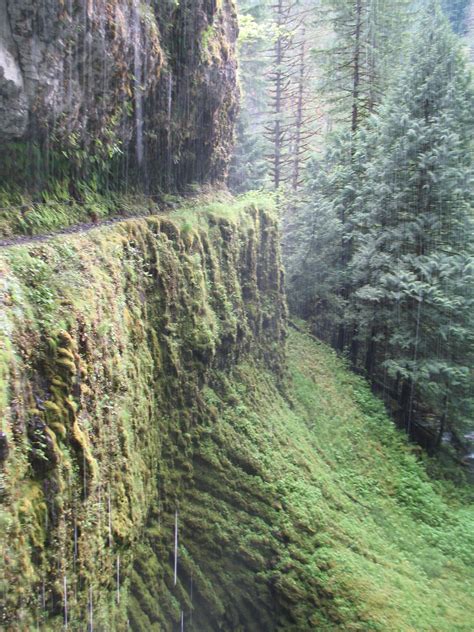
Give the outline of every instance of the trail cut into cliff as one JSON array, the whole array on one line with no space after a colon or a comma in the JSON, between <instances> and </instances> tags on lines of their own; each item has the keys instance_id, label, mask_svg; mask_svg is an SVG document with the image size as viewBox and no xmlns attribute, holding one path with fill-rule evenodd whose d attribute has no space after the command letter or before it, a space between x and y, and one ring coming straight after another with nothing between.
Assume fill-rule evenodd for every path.
<instances>
[{"instance_id":1,"label":"trail cut into cliff","mask_svg":"<svg viewBox=\"0 0 474 632\"><path fill-rule=\"evenodd\" d=\"M249 197L220 203L120 223L76 235L4 249L1 254L1 431L0 440L2 552L1 623L5 630L68 630L202 631L425 630L470 630L473 513L465 493L433 480L362 380L350 373L331 351L302 333L287 332L278 229L268 199Z\"/></svg>"}]
</instances>

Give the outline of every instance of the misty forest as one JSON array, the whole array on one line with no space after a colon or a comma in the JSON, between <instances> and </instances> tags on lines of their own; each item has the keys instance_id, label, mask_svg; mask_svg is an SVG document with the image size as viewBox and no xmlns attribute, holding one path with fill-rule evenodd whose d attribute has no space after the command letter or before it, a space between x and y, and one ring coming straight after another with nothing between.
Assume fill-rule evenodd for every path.
<instances>
[{"instance_id":1,"label":"misty forest","mask_svg":"<svg viewBox=\"0 0 474 632\"><path fill-rule=\"evenodd\" d=\"M474 617L474 0L0 0L0 629L6 631L185 632L473 632Z\"/></svg>"}]
</instances>

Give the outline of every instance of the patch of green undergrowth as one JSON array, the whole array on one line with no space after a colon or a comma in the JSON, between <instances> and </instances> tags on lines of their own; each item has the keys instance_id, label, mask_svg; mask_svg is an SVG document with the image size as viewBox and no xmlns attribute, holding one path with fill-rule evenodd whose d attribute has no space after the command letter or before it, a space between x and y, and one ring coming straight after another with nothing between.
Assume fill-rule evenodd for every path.
<instances>
[{"instance_id":1,"label":"patch of green undergrowth","mask_svg":"<svg viewBox=\"0 0 474 632\"><path fill-rule=\"evenodd\" d=\"M363 380L353 375L332 351L304 335L291 333L288 347L290 376L285 395L275 385L274 376L252 360L239 364L230 377L220 372L202 393L210 417L200 434L194 457L194 485L187 490L181 506L182 518L181 545L194 566L182 571L180 588L185 592L196 573L206 578L205 603L187 603L185 612L193 612L193 630L273 630L307 632L323 630L432 631L470 631L474 574L472 570L472 506L465 503L462 488L456 493L428 476L423 462L390 420ZM152 555L153 547L145 547L143 563Z\"/></svg>"}]
</instances>

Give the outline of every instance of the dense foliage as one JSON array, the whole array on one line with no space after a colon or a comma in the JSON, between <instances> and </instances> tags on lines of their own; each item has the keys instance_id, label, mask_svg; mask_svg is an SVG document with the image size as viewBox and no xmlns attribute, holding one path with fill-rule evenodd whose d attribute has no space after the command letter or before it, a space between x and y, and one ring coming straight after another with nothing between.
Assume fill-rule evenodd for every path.
<instances>
[{"instance_id":1,"label":"dense foliage","mask_svg":"<svg viewBox=\"0 0 474 632\"><path fill-rule=\"evenodd\" d=\"M474 328L473 316L474 296L473 180L472 141L474 130L472 80L463 49L435 2L424 8L406 46L402 64L371 113L361 121L356 115L361 110L353 93L351 126L342 127L328 144L324 161L315 161L309 172L308 196L311 201L300 209L291 239L305 245L290 252L290 296L293 307L314 323L314 331L350 356L354 368L364 370L391 405L399 421L411 435L436 448L449 427L456 441L471 424L474 399L472 376ZM340 64L339 51L332 63ZM349 34L342 41L352 41Z\"/></svg>"}]
</instances>

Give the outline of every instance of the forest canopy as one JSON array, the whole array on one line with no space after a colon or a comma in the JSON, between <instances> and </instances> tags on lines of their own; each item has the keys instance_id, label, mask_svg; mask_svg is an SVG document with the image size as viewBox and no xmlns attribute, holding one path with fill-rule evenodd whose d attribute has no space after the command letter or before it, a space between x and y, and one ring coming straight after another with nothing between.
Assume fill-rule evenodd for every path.
<instances>
[{"instance_id":1,"label":"forest canopy","mask_svg":"<svg viewBox=\"0 0 474 632\"><path fill-rule=\"evenodd\" d=\"M276 0L271 2L244 0L240 3L243 28L240 41L243 106L238 129L238 143L229 180L234 189L272 188L281 204L290 309L310 322L313 333L347 356L354 370L365 374L388 404L398 422L414 438L436 451L444 439L459 447L472 429L474 405L473 362L474 358L473 157L474 122L472 4L466 1L408 0Z\"/></svg>"}]
</instances>

